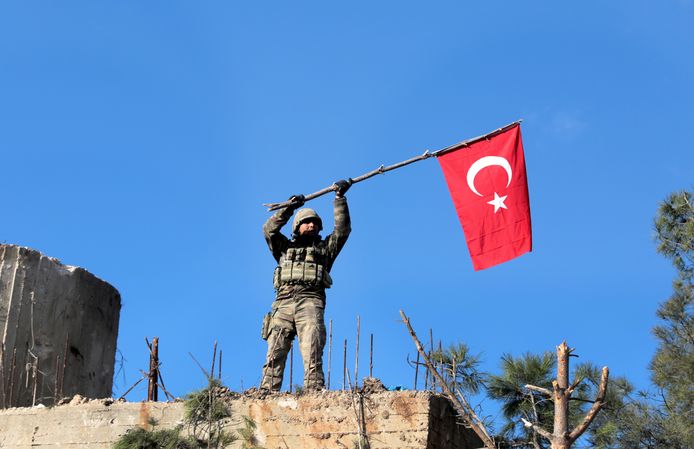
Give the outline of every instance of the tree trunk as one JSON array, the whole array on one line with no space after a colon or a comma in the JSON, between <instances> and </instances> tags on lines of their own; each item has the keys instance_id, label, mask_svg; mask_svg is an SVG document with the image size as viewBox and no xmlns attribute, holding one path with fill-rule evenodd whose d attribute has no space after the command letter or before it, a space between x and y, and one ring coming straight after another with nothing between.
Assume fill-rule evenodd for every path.
<instances>
[{"instance_id":1,"label":"tree trunk","mask_svg":"<svg viewBox=\"0 0 694 449\"><path fill-rule=\"evenodd\" d=\"M554 429L552 443L552 449L568 449L570 445L568 437L568 406L570 393L568 392L569 382L569 362L570 350L566 342L562 342L557 348L557 378L553 383L553 391L555 408L554 417Z\"/></svg>"},{"instance_id":2,"label":"tree trunk","mask_svg":"<svg viewBox=\"0 0 694 449\"><path fill-rule=\"evenodd\" d=\"M553 434L539 426L537 422L532 422L522 419L525 427L532 429L541 436L551 442L551 449L570 449L573 444L587 429L603 406L609 375L608 367L603 367L597 395L593 405L579 425L569 432L569 401L574 390L580 383L582 379L576 379L573 384L569 386L569 359L572 349L563 341L557 348L557 379L553 381L553 391L531 385L526 385L526 389L540 392L544 395L552 398L554 403L554 425Z\"/></svg>"}]
</instances>

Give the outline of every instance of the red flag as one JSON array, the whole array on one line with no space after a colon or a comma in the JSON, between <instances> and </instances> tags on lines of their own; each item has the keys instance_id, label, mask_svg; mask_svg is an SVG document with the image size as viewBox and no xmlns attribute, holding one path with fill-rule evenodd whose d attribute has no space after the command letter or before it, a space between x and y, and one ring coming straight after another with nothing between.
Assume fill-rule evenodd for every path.
<instances>
[{"instance_id":1,"label":"red flag","mask_svg":"<svg viewBox=\"0 0 694 449\"><path fill-rule=\"evenodd\" d=\"M456 210L465 234L474 269L481 270L504 262L530 251L532 247L532 238L530 212L525 164L519 124L515 124L495 135L473 142L460 148L447 151L438 157L448 185Z\"/></svg>"}]
</instances>

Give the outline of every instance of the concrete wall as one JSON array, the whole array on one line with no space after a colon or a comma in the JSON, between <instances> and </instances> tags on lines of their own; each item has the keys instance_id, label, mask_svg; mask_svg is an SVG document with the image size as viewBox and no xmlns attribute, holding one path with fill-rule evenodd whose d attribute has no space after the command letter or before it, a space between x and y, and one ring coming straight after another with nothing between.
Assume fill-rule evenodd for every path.
<instances>
[{"instance_id":1,"label":"concrete wall","mask_svg":"<svg viewBox=\"0 0 694 449\"><path fill-rule=\"evenodd\" d=\"M183 403L112 403L108 400L93 400L82 404L63 405L52 408L17 408L0 411L0 448L27 448L37 446L47 449L56 448L80 448L107 449L121 435L134 426L145 426L150 418L157 419L161 428L169 428L183 423ZM252 418L257 426L255 435L260 445L267 449L290 449L354 448L358 437L357 416L351 394L344 392L321 392L301 395L279 394L262 399L241 396L230 400L233 415L226 427L231 430L241 428L243 415ZM467 429L456 424L452 408L447 400L427 392L374 392L364 396L364 420L371 449L468 449L482 447L480 441ZM242 442L237 440L230 448L242 448Z\"/></svg>"},{"instance_id":2,"label":"concrete wall","mask_svg":"<svg viewBox=\"0 0 694 449\"><path fill-rule=\"evenodd\" d=\"M116 289L82 268L62 265L59 261L28 248L0 243L0 359L0 407L31 405L35 403L52 404L55 396L69 396L80 394L90 397L109 397L111 393L120 308L120 295Z\"/></svg>"}]
</instances>

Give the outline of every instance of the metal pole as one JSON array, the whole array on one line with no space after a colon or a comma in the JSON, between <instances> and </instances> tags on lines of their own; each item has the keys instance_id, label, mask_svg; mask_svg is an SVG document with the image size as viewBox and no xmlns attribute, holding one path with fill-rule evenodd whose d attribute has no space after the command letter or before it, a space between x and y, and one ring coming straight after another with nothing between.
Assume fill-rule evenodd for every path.
<instances>
[{"instance_id":1,"label":"metal pole","mask_svg":"<svg viewBox=\"0 0 694 449\"><path fill-rule=\"evenodd\" d=\"M211 366L208 376L208 403L209 407L208 416L208 429L207 448L209 449L211 446L212 432L212 412L214 405L214 393L213 384L214 374L214 370L217 348L217 342L215 339L213 347L213 354Z\"/></svg>"},{"instance_id":2,"label":"metal pole","mask_svg":"<svg viewBox=\"0 0 694 449\"><path fill-rule=\"evenodd\" d=\"M430 366L426 365L425 376L425 381L424 390L428 390L429 378L429 367Z\"/></svg>"},{"instance_id":3,"label":"metal pole","mask_svg":"<svg viewBox=\"0 0 694 449\"><path fill-rule=\"evenodd\" d=\"M418 372L419 370L420 356L418 351L417 354L415 369L414 388L415 392L417 390Z\"/></svg>"},{"instance_id":4,"label":"metal pole","mask_svg":"<svg viewBox=\"0 0 694 449\"><path fill-rule=\"evenodd\" d=\"M162 375L160 370L158 370L158 374L159 384L167 397L169 400L174 401L175 397L167 391Z\"/></svg>"},{"instance_id":5,"label":"metal pole","mask_svg":"<svg viewBox=\"0 0 694 449\"><path fill-rule=\"evenodd\" d=\"M153 392L152 401L158 401L159 379L158 381L159 375L159 366L158 347L159 337L154 337L152 344L152 349L154 365L154 375Z\"/></svg>"},{"instance_id":6,"label":"metal pole","mask_svg":"<svg viewBox=\"0 0 694 449\"><path fill-rule=\"evenodd\" d=\"M425 151L423 154L389 166L382 165L376 169L357 177L351 179L352 184L363 181L379 174L383 174L389 171L432 157L437 157L452 151L458 150L466 147L476 142L487 139L504 132L520 124L523 120L518 120L514 122L483 135L470 139L465 140L442 149L433 152ZM332 185L311 194L305 195L305 201L309 201L316 198L336 190L336 185ZM293 205L291 201L263 204L270 211Z\"/></svg>"},{"instance_id":7,"label":"metal pole","mask_svg":"<svg viewBox=\"0 0 694 449\"><path fill-rule=\"evenodd\" d=\"M361 317L357 316L357 331L356 338L355 361L355 374L354 389L358 388L358 379L359 357L359 353L360 331L360 318Z\"/></svg>"},{"instance_id":8,"label":"metal pole","mask_svg":"<svg viewBox=\"0 0 694 449\"><path fill-rule=\"evenodd\" d=\"M431 327L429 330L430 344L430 348L429 355L430 359L433 356L434 352L433 331ZM436 390L436 381L434 375L434 373L430 372L431 380L430 386L433 392ZM433 369L435 369L435 365L436 364L432 365Z\"/></svg>"},{"instance_id":9,"label":"metal pole","mask_svg":"<svg viewBox=\"0 0 694 449\"><path fill-rule=\"evenodd\" d=\"M218 378L221 382L222 376L222 351L220 348L219 353L219 359L218 374Z\"/></svg>"},{"instance_id":10,"label":"metal pole","mask_svg":"<svg viewBox=\"0 0 694 449\"><path fill-rule=\"evenodd\" d=\"M328 367L327 372L328 370L327 383L327 390L330 390L331 378L331 363L332 349L333 327L333 323L332 318L329 323L329 333L328 356Z\"/></svg>"},{"instance_id":11,"label":"metal pole","mask_svg":"<svg viewBox=\"0 0 694 449\"><path fill-rule=\"evenodd\" d=\"M274 370L275 366L275 352L276 346L279 340L279 338L274 338L273 336L273 344L271 350L270 349L269 353L271 356L271 364L270 362L271 370L271 389L275 388L274 387L275 374ZM268 347L269 345L270 339L273 335L273 333L271 333L269 338L268 339ZM261 380L261 384L264 379L265 373L265 371L264 370L263 376L263 380Z\"/></svg>"},{"instance_id":12,"label":"metal pole","mask_svg":"<svg viewBox=\"0 0 694 449\"><path fill-rule=\"evenodd\" d=\"M441 371L444 378L444 382L446 379L446 372L444 368L442 345L442 343L440 339L439 342L439 349L438 347L439 355L439 370ZM441 386L441 390L443 393L443 386Z\"/></svg>"},{"instance_id":13,"label":"metal pole","mask_svg":"<svg viewBox=\"0 0 694 449\"><path fill-rule=\"evenodd\" d=\"M292 393L293 389L293 363L294 357L293 340L290 346L290 364L289 389L289 393Z\"/></svg>"},{"instance_id":14,"label":"metal pole","mask_svg":"<svg viewBox=\"0 0 694 449\"><path fill-rule=\"evenodd\" d=\"M217 348L217 340L215 340L213 346L213 354L211 368L209 372L209 375L210 379L208 380L212 380L214 377L214 369L216 360Z\"/></svg>"},{"instance_id":15,"label":"metal pole","mask_svg":"<svg viewBox=\"0 0 694 449\"><path fill-rule=\"evenodd\" d=\"M374 336L372 332L370 335L370 355L369 360L370 358L369 369L369 378L373 377L373 338Z\"/></svg>"},{"instance_id":16,"label":"metal pole","mask_svg":"<svg viewBox=\"0 0 694 449\"><path fill-rule=\"evenodd\" d=\"M129 393L140 383L145 379L147 378L147 376L143 376L132 385L128 390L119 397L117 401L119 401L124 398Z\"/></svg>"},{"instance_id":17,"label":"metal pole","mask_svg":"<svg viewBox=\"0 0 694 449\"><path fill-rule=\"evenodd\" d=\"M344 340L343 362L343 379L342 390L345 390L346 386L347 372L346 362L347 354L347 339Z\"/></svg>"}]
</instances>

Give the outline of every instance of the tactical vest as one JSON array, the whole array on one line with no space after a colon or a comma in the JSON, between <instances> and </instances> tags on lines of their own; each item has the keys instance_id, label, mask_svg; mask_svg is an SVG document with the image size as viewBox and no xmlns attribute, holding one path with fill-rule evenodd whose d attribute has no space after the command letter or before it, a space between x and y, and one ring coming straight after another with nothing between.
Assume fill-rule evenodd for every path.
<instances>
[{"instance_id":1,"label":"tactical vest","mask_svg":"<svg viewBox=\"0 0 694 449\"><path fill-rule=\"evenodd\" d=\"M279 264L275 269L273 283L275 289L279 289L281 286L289 284L299 284L321 286L325 288L330 288L332 281L327 269L327 250L325 245L312 246L308 247L291 247L291 241L289 249L280 257Z\"/></svg>"}]
</instances>

